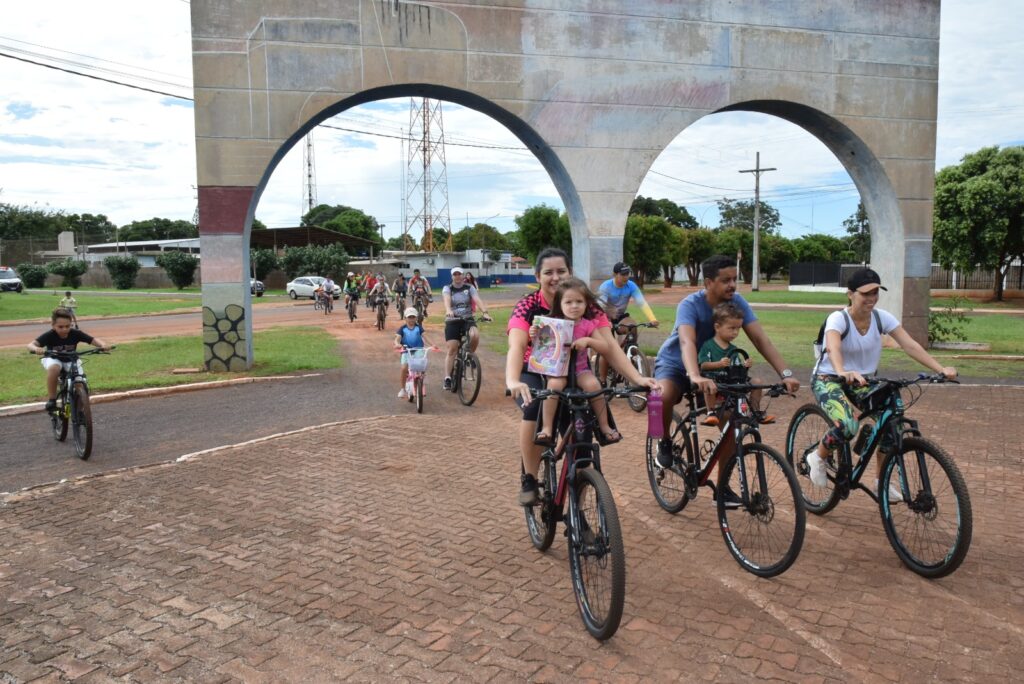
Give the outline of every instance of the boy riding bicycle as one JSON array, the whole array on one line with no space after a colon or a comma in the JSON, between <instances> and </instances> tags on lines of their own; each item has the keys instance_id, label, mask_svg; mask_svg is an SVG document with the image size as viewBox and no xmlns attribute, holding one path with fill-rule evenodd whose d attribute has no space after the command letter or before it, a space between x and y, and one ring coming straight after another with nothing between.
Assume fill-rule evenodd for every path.
<instances>
[{"instance_id":1,"label":"boy riding bicycle","mask_svg":"<svg viewBox=\"0 0 1024 684\"><path fill-rule=\"evenodd\" d=\"M78 343L86 343L106 351L111 348L107 343L80 330L72 328L72 315L67 309L58 308L53 311L51 318L51 329L28 344L27 348L31 353L42 356L47 352L75 352ZM56 406L56 402L58 379L62 368L69 367L71 362L63 362L58 359L43 357L41 363L47 374L47 394L46 411L52 411Z\"/></svg>"}]
</instances>

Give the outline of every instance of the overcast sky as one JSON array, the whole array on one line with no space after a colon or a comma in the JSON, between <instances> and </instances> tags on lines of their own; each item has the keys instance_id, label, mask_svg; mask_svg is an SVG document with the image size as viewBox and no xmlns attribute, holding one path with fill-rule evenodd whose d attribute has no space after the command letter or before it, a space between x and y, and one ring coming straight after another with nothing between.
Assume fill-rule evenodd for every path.
<instances>
[{"instance_id":1,"label":"overcast sky","mask_svg":"<svg viewBox=\"0 0 1024 684\"><path fill-rule=\"evenodd\" d=\"M118 225L156 216L191 220L195 207L195 164L192 102L167 95L191 98L191 54L189 4L184 0L104 0L99 3L63 1L5 3L0 31L0 53L57 66L160 91L163 96L0 57L0 202L51 207L71 213L105 214ZM783 216L783 234L791 238L811 231L841 234L841 222L857 208L857 192L835 157L803 129L766 115L732 113L709 116L689 128L658 158L640 190L643 195L676 200L706 225L718 225L714 198L751 198L753 177L737 171L754 167L755 152L760 151L762 166L779 168L762 176L762 194ZM938 169L985 145L1024 144L1024 0L946 0L942 5L937 165ZM514 229L513 217L540 201L562 208L556 191L538 162L509 132L485 116L454 105L444 105L451 227L485 221L504 231ZM314 134L318 202L359 207L385 224L385 236L399 235L402 222L402 181L405 171L399 139L408 126L409 100L391 100L351 109L326 123L364 133L318 127ZM302 147L297 145L278 166L255 215L271 227L296 225L304 209Z\"/></svg>"}]
</instances>

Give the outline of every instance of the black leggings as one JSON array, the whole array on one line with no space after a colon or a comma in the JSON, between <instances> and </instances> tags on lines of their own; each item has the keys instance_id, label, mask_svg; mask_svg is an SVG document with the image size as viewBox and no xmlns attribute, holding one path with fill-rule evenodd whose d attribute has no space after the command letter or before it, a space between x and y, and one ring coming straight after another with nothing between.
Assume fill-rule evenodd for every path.
<instances>
[{"instance_id":1,"label":"black leggings","mask_svg":"<svg viewBox=\"0 0 1024 684\"><path fill-rule=\"evenodd\" d=\"M523 411L523 420L527 421L536 422L543 402L539 400L534 400L524 407L520 399L517 397L516 402ZM531 387L531 389L543 389L545 385L543 377L538 374L526 371L525 366L520 375L520 381Z\"/></svg>"}]
</instances>

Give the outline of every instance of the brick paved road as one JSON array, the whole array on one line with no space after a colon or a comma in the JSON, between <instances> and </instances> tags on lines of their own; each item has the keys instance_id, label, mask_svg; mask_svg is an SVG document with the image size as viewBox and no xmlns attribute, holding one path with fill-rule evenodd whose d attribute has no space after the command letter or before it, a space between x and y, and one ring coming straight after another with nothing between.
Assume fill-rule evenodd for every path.
<instances>
[{"instance_id":1,"label":"brick paved road","mask_svg":"<svg viewBox=\"0 0 1024 684\"><path fill-rule=\"evenodd\" d=\"M1024 580L1020 539L1024 530L1020 388L936 387L913 410L928 432L955 454L969 482L975 513L974 544L965 565L952 577L930 583L902 568L865 496L854 496L826 518L811 517L803 554L791 570L775 580L760 580L741 571L725 550L707 493L676 517L660 511L650 495L638 446L642 420L621 406L615 414L628 440L607 450L605 468L619 504L628 558L626 613L618 635L603 645L589 638L577 618L562 540L545 555L531 550L514 497L518 467L511 436L515 421L508 408L451 409L441 416L411 416L397 403L404 431L388 416L333 425L196 457L186 462L103 476L20 495L0 506L0 681L376 681L395 679L438 681L716 680L848 681L1013 680L1024 667ZM784 425L768 428L766 441L781 445Z\"/></svg>"}]
</instances>

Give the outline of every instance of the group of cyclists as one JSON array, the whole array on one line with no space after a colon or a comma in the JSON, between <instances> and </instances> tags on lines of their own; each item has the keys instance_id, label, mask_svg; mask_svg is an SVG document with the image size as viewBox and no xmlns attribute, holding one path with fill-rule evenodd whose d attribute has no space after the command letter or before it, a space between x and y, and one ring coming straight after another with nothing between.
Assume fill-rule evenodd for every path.
<instances>
[{"instance_id":1,"label":"group of cyclists","mask_svg":"<svg viewBox=\"0 0 1024 684\"><path fill-rule=\"evenodd\" d=\"M403 273L399 273L390 285L382 272L357 274L349 271L341 288L345 306L352 300L358 301L365 296L366 308L374 308L379 298L395 301L396 310L405 313L408 298L412 297L412 303L419 302L425 317L433 295L429 282L419 269L414 269L412 277L407 280Z\"/></svg>"}]
</instances>

